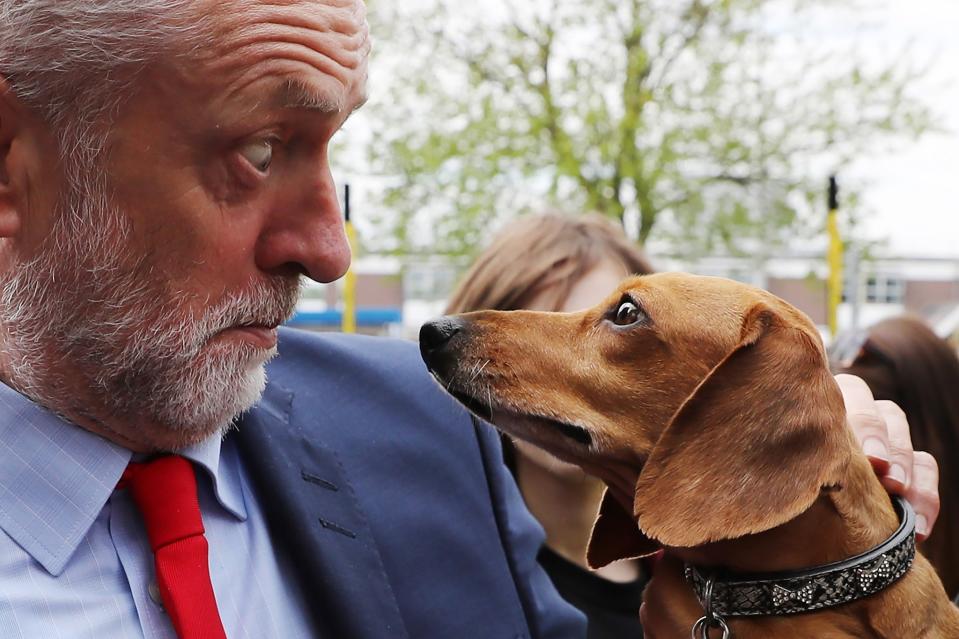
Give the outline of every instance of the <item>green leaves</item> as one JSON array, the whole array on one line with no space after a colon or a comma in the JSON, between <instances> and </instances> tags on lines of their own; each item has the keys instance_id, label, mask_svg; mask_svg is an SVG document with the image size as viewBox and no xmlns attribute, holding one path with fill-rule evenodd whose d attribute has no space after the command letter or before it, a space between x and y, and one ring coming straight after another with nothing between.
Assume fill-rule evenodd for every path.
<instances>
[{"instance_id":1,"label":"green leaves","mask_svg":"<svg viewBox=\"0 0 959 639\"><path fill-rule=\"evenodd\" d=\"M863 64L855 49L820 51L815 39L797 36L791 28L809 11L838 4L838 0L542 0L530 3L423 0L418 9L379 0L370 7L376 46L366 169L383 178L380 219L370 247L464 255L475 251L499 221L547 205L637 219L641 241L658 240L657 246L678 253L770 251L797 238L816 236L822 227L820 195L827 173L898 139L918 135L932 127L933 115L909 90L918 76L905 55L886 65Z\"/></svg>"}]
</instances>

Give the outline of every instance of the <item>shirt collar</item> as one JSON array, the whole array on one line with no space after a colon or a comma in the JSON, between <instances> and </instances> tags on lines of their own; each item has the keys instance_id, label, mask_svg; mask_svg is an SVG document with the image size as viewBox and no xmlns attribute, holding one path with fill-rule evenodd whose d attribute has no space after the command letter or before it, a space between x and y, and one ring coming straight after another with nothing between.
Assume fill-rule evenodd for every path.
<instances>
[{"instance_id":1,"label":"shirt collar","mask_svg":"<svg viewBox=\"0 0 959 639\"><path fill-rule=\"evenodd\" d=\"M178 454L190 460L210 477L215 497L222 507L239 520L244 521L248 518L239 472L239 461L232 447L223 448L223 439L217 435L198 444L179 451Z\"/></svg>"},{"instance_id":2,"label":"shirt collar","mask_svg":"<svg viewBox=\"0 0 959 639\"><path fill-rule=\"evenodd\" d=\"M130 451L71 423L0 382L0 528L52 575L60 575L113 492L132 455ZM235 450L231 462L222 463L231 453L225 450L221 456L221 438L213 437L180 453L198 465L211 478L214 493L219 503L237 519L245 520L247 516Z\"/></svg>"}]
</instances>

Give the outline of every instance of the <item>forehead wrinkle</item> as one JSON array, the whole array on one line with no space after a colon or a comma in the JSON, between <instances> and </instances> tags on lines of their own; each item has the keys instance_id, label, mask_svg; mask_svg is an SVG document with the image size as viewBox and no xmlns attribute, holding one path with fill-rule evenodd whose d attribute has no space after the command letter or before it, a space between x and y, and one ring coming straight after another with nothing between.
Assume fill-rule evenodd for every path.
<instances>
[{"instance_id":1,"label":"forehead wrinkle","mask_svg":"<svg viewBox=\"0 0 959 639\"><path fill-rule=\"evenodd\" d=\"M241 13L236 19L223 24L216 34L210 56L213 67L233 67L249 63L247 56L255 58L286 52L288 56L314 60L314 65L329 74L339 77L364 68L371 48L368 26L365 19L365 10L362 4L348 0L348 7L323 4L304 10L303 3L263 6ZM319 62L319 58L326 58L326 63Z\"/></svg>"},{"instance_id":2,"label":"forehead wrinkle","mask_svg":"<svg viewBox=\"0 0 959 639\"><path fill-rule=\"evenodd\" d=\"M249 86L271 75L303 77L303 70L323 75L322 81L287 80L271 98L279 106L315 108L326 111L341 111L348 108L350 104L332 104L336 91L321 90L319 86L331 79L341 86L344 94L338 101L357 102L365 101L366 82L365 53L356 53L349 62L349 66L342 64L335 58L326 54L331 48L337 50L335 45L304 45L292 42L277 42L275 38L268 42L262 41L247 44L233 51L219 63L213 64L213 74L223 76L235 76L227 91L227 97L231 97L241 92Z\"/></svg>"},{"instance_id":3,"label":"forehead wrinkle","mask_svg":"<svg viewBox=\"0 0 959 639\"><path fill-rule=\"evenodd\" d=\"M219 4L221 20L220 33L230 30L259 23L278 22L314 30L339 32L348 35L354 33L368 34L365 3L359 0L235 0L231 2L222 0Z\"/></svg>"},{"instance_id":4,"label":"forehead wrinkle","mask_svg":"<svg viewBox=\"0 0 959 639\"><path fill-rule=\"evenodd\" d=\"M346 34L279 22L263 22L248 27L228 38L225 45L221 45L210 57L215 69L218 64L228 66L231 58L250 54L259 55L287 48L291 50L300 50L301 55L311 53L317 56L328 58L331 62L345 70L358 70L364 66L371 47L368 33L360 32Z\"/></svg>"},{"instance_id":5,"label":"forehead wrinkle","mask_svg":"<svg viewBox=\"0 0 959 639\"><path fill-rule=\"evenodd\" d=\"M255 7L235 12L236 18L221 23L205 61L214 74L227 77L236 76L230 83L229 96L239 92L266 74L275 72L277 63L287 67L284 74L289 75L295 72L291 63L302 63L340 83L346 93L359 102L365 99L366 65L370 49L370 40L364 4L351 0L318 4L294 1L259 3ZM290 96L294 103L305 102L302 106L329 106L312 99L317 91L311 90ZM339 105L340 110L349 105ZM309 11L303 5L309 3Z\"/></svg>"}]
</instances>

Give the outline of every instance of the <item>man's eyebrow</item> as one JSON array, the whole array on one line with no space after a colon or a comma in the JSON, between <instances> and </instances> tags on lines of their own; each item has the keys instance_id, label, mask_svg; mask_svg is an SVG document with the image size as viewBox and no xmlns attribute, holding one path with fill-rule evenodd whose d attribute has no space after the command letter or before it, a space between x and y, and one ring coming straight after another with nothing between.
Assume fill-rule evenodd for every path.
<instances>
[{"instance_id":1,"label":"man's eyebrow","mask_svg":"<svg viewBox=\"0 0 959 639\"><path fill-rule=\"evenodd\" d=\"M274 105L286 109L296 109L321 112L327 114L337 114L343 112L347 107L342 101L335 98L315 85L296 79L288 79L281 84L275 92L272 101ZM351 111L355 110L359 105L350 108Z\"/></svg>"}]
</instances>

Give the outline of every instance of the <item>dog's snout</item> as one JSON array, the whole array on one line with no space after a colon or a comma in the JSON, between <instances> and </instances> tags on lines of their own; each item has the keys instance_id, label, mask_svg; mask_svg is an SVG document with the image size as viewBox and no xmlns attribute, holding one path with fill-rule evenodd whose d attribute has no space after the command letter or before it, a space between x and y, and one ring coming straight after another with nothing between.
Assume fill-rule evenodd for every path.
<instances>
[{"instance_id":1,"label":"dog's snout","mask_svg":"<svg viewBox=\"0 0 959 639\"><path fill-rule=\"evenodd\" d=\"M461 331L463 327L462 322L456 318L450 317L443 317L423 324L419 334L419 340L421 355L429 365L432 357L448 343L452 337Z\"/></svg>"}]
</instances>

